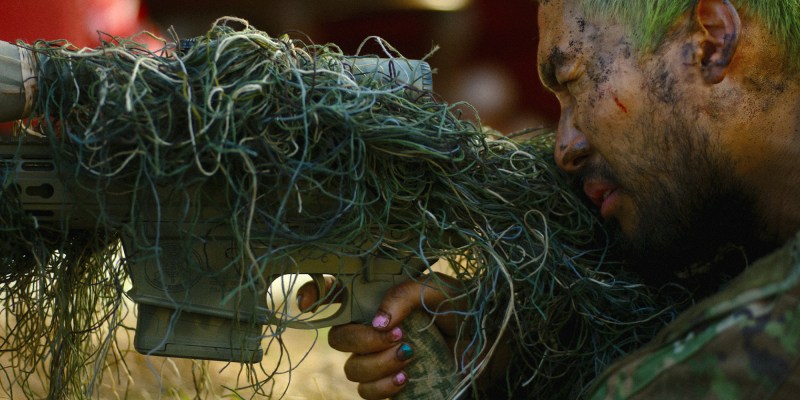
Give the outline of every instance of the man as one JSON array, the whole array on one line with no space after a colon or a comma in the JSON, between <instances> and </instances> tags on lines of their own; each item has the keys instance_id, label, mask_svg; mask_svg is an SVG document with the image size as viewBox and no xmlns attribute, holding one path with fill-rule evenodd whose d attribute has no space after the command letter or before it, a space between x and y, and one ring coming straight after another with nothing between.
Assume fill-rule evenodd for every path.
<instances>
[{"instance_id":1,"label":"man","mask_svg":"<svg viewBox=\"0 0 800 400\"><path fill-rule=\"evenodd\" d=\"M795 2L751 0L541 0L539 14L540 36L539 49L541 79L558 97L562 109L555 149L556 163L567 173L574 174L604 219L617 225L633 258L649 261L642 274L658 281L686 273L686 265L712 258L722 244L733 243L752 257L769 249L773 253L755 262L737 278L681 316L647 347L617 362L597 379L589 398L685 399L708 398L789 399L800 394L800 242L794 235L800 228L800 87L800 6ZM409 378L403 371L410 361L397 326L419 303L419 287L411 283L394 288L385 298L372 326L345 325L330 332L330 344L339 350L356 353L344 367L349 378L360 383L358 392L365 398L384 398L398 393ZM438 301L428 289L426 303ZM722 271L734 276L739 270Z\"/></svg>"}]
</instances>

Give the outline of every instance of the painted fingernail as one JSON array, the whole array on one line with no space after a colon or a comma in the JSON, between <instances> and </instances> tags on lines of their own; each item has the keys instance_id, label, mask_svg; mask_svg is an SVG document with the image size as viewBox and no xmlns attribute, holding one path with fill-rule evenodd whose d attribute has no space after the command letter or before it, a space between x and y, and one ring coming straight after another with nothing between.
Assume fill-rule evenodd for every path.
<instances>
[{"instance_id":1,"label":"painted fingernail","mask_svg":"<svg viewBox=\"0 0 800 400\"><path fill-rule=\"evenodd\" d=\"M390 320L389 316L382 312L378 312L374 318L372 322L372 326L376 328L384 328L388 326Z\"/></svg>"},{"instance_id":2,"label":"painted fingernail","mask_svg":"<svg viewBox=\"0 0 800 400\"><path fill-rule=\"evenodd\" d=\"M403 333L400 327L394 327L390 332L390 337L392 341L392 342L396 342L402 339L403 337Z\"/></svg>"},{"instance_id":3,"label":"painted fingernail","mask_svg":"<svg viewBox=\"0 0 800 400\"><path fill-rule=\"evenodd\" d=\"M396 353L397 359L400 361L405 361L411 358L414 354L412 347L408 344L403 343L398 349Z\"/></svg>"},{"instance_id":4,"label":"painted fingernail","mask_svg":"<svg viewBox=\"0 0 800 400\"><path fill-rule=\"evenodd\" d=\"M404 385L407 381L408 379L405 373L403 372L399 372L398 374L393 377L393 382L396 386L400 386Z\"/></svg>"}]
</instances>

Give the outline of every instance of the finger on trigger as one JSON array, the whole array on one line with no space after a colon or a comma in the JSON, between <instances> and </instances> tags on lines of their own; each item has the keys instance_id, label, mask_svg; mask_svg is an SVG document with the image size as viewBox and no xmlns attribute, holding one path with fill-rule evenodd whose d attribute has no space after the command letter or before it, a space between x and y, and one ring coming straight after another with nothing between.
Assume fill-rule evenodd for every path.
<instances>
[{"instance_id":1,"label":"finger on trigger","mask_svg":"<svg viewBox=\"0 0 800 400\"><path fill-rule=\"evenodd\" d=\"M320 305L332 304L341 302L342 294L341 289L335 277L327 275L312 275L312 280L303 284L297 291L297 295L296 299L298 307L302 312L314 312Z\"/></svg>"}]
</instances>

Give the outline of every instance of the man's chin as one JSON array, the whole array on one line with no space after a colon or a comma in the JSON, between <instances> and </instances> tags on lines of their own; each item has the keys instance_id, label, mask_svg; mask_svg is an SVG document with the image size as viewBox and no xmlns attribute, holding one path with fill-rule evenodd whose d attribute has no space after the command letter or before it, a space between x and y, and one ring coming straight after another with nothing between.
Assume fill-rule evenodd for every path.
<instances>
[{"instance_id":1,"label":"man's chin","mask_svg":"<svg viewBox=\"0 0 800 400\"><path fill-rule=\"evenodd\" d=\"M699 297L703 297L716 291L723 284L740 273L747 265L776 248L778 243L760 241L748 236L743 236L720 234L719 230L710 231L697 228L688 234L675 231L671 232L663 228L655 233L653 229L635 230L623 230L617 222L611 222L608 227L619 237L619 247L626 265L629 270L638 274L646 284L657 287L672 284L678 284L689 289ZM720 232L731 232L729 229Z\"/></svg>"},{"instance_id":2,"label":"man's chin","mask_svg":"<svg viewBox=\"0 0 800 400\"><path fill-rule=\"evenodd\" d=\"M656 243L644 234L629 227L624 227L616 220L611 220L606 223L608 231L613 233L624 261L628 269L639 274L644 281L650 285L659 286L676 281L679 276L675 273L680 269L677 265L677 258L682 256L671 246L664 246ZM685 264L687 260L679 262Z\"/></svg>"}]
</instances>

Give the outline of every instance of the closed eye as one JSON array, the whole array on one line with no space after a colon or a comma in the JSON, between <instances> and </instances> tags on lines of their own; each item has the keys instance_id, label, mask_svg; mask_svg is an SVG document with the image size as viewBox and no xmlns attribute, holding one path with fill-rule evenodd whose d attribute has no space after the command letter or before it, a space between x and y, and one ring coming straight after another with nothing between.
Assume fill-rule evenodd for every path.
<instances>
[{"instance_id":1,"label":"closed eye","mask_svg":"<svg viewBox=\"0 0 800 400\"><path fill-rule=\"evenodd\" d=\"M544 62L539 65L539 74L543 85L548 89L554 92L560 85L556 76L556 67L552 63L548 62Z\"/></svg>"}]
</instances>

